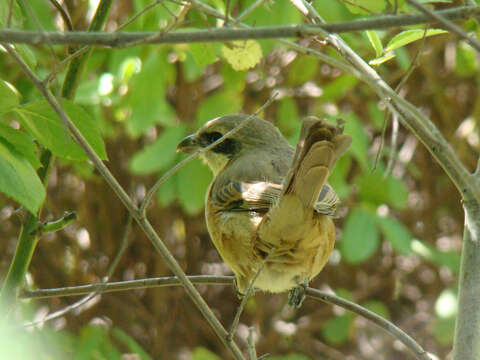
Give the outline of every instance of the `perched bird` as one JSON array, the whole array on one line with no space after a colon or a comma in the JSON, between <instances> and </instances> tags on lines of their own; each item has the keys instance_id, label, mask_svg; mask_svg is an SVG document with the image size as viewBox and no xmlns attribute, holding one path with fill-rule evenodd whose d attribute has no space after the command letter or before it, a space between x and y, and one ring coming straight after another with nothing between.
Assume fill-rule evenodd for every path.
<instances>
[{"instance_id":1,"label":"perched bird","mask_svg":"<svg viewBox=\"0 0 480 360\"><path fill-rule=\"evenodd\" d=\"M207 191L205 211L207 227L213 242L223 259L235 273L237 292L244 294L250 283L260 269L253 288L276 293L290 291L289 304L300 307L307 283L321 271L333 249L335 238L335 228L331 216L335 214L338 197L334 191L327 183L327 179L337 159L346 151L353 139L344 133L340 125L334 126L315 117L307 117L303 122L299 142L294 150L276 127L269 122L255 117L237 132L226 138L216 146L200 155L213 172L214 178ZM194 134L187 137L178 144L177 151L191 153L212 143L247 119L249 115L235 114L212 119Z\"/></svg>"}]
</instances>

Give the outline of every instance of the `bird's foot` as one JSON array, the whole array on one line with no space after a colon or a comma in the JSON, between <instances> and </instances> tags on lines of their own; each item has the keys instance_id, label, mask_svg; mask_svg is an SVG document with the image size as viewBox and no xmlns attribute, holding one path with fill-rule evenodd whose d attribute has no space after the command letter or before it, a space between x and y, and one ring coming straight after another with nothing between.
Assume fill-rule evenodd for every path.
<instances>
[{"instance_id":1,"label":"bird's foot","mask_svg":"<svg viewBox=\"0 0 480 360\"><path fill-rule=\"evenodd\" d=\"M237 280L238 279L234 278L234 285L235 293L238 299L241 300L245 297L245 293L244 293L240 291L238 285Z\"/></svg>"},{"instance_id":2,"label":"bird's foot","mask_svg":"<svg viewBox=\"0 0 480 360\"><path fill-rule=\"evenodd\" d=\"M309 283L305 282L300 284L296 287L290 290L288 296L288 304L293 307L298 308L300 308L302 304L306 297L306 291L308 284Z\"/></svg>"}]
</instances>

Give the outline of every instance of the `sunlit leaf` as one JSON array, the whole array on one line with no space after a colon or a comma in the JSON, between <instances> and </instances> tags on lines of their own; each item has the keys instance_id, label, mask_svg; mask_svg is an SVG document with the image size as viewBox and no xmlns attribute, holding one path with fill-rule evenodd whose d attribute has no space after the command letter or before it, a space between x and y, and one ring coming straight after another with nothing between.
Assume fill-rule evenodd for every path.
<instances>
[{"instance_id":1,"label":"sunlit leaf","mask_svg":"<svg viewBox=\"0 0 480 360\"><path fill-rule=\"evenodd\" d=\"M13 128L1 122L0 123L0 138L4 138L8 142L14 147L14 149L24 156L31 164L36 170L41 164L36 154L37 150L32 137L24 132Z\"/></svg>"},{"instance_id":2,"label":"sunlit leaf","mask_svg":"<svg viewBox=\"0 0 480 360\"><path fill-rule=\"evenodd\" d=\"M340 247L343 257L348 263L357 264L362 262L368 259L377 251L379 243L379 235L376 222L375 215L365 209L355 208L349 214L346 219L340 243Z\"/></svg>"},{"instance_id":3,"label":"sunlit leaf","mask_svg":"<svg viewBox=\"0 0 480 360\"><path fill-rule=\"evenodd\" d=\"M46 193L43 185L29 161L13 148L13 146L2 138L0 138L0 191L16 200L32 213L36 213L45 199Z\"/></svg>"},{"instance_id":4,"label":"sunlit leaf","mask_svg":"<svg viewBox=\"0 0 480 360\"><path fill-rule=\"evenodd\" d=\"M5 81L0 79L0 113L8 112L18 105L20 100L20 95L13 85Z\"/></svg>"},{"instance_id":5,"label":"sunlit leaf","mask_svg":"<svg viewBox=\"0 0 480 360\"><path fill-rule=\"evenodd\" d=\"M382 55L383 51L383 46L377 31L373 30L368 30L367 29L366 34L370 43L374 49L376 54L376 57L380 57Z\"/></svg>"},{"instance_id":6,"label":"sunlit leaf","mask_svg":"<svg viewBox=\"0 0 480 360\"><path fill-rule=\"evenodd\" d=\"M383 56L373 59L368 62L370 66L376 66L386 62L394 58L395 58L395 54L388 54L384 56Z\"/></svg>"},{"instance_id":7,"label":"sunlit leaf","mask_svg":"<svg viewBox=\"0 0 480 360\"><path fill-rule=\"evenodd\" d=\"M455 65L455 73L460 76L465 77L474 75L478 73L479 62L476 57L476 53L475 49L465 42L461 41L458 45L456 50Z\"/></svg>"},{"instance_id":8,"label":"sunlit leaf","mask_svg":"<svg viewBox=\"0 0 480 360\"><path fill-rule=\"evenodd\" d=\"M83 149L74 142L70 134L57 114L45 100L39 100L21 107L17 107L15 110L19 115L19 119L22 124L34 138L47 148L57 155L72 160L83 160L87 159ZM106 159L107 157L104 144L96 121L81 107L68 100L63 99L62 102L63 107L69 117L101 159Z\"/></svg>"},{"instance_id":9,"label":"sunlit leaf","mask_svg":"<svg viewBox=\"0 0 480 360\"><path fill-rule=\"evenodd\" d=\"M389 42L386 47L384 51L386 53L400 47L421 39L425 36L426 37L442 34L449 32L441 29L428 29L425 33L425 30L421 29L416 29L412 30L407 30L400 33L393 37Z\"/></svg>"},{"instance_id":10,"label":"sunlit leaf","mask_svg":"<svg viewBox=\"0 0 480 360\"><path fill-rule=\"evenodd\" d=\"M175 72L174 66L168 62L164 53L160 52L151 54L144 62L140 72L132 76L130 83L130 87L127 102L131 109L131 115L127 122L127 129L134 135L139 135L155 124L161 124L169 126L173 126L175 122L175 114L173 109L166 99L166 88L170 81L171 77Z\"/></svg>"},{"instance_id":11,"label":"sunlit leaf","mask_svg":"<svg viewBox=\"0 0 480 360\"><path fill-rule=\"evenodd\" d=\"M226 60L231 64L232 68L238 71L244 71L254 67L259 63L262 57L262 50L258 42L254 40L241 40L235 41L222 46L222 52Z\"/></svg>"}]
</instances>

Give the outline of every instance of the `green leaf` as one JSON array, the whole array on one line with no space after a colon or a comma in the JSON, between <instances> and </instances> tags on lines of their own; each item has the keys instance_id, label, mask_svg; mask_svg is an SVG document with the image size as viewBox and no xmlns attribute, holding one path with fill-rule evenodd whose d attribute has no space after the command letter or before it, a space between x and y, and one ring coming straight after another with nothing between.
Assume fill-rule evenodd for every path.
<instances>
[{"instance_id":1,"label":"green leaf","mask_svg":"<svg viewBox=\"0 0 480 360\"><path fill-rule=\"evenodd\" d=\"M41 164L36 154L37 150L32 137L24 132L15 129L1 122L0 123L0 138L4 138L8 142L14 147L14 149L24 156L31 164L35 169L41 166Z\"/></svg>"},{"instance_id":2,"label":"green leaf","mask_svg":"<svg viewBox=\"0 0 480 360\"><path fill-rule=\"evenodd\" d=\"M326 322L322 329L322 333L327 342L333 345L339 345L346 342L348 340L350 329L352 325L352 317L348 314L343 314L345 315L338 316L331 319Z\"/></svg>"},{"instance_id":3,"label":"green leaf","mask_svg":"<svg viewBox=\"0 0 480 360\"><path fill-rule=\"evenodd\" d=\"M87 158L82 148L75 143L55 111L51 107L45 100L39 100L25 106L19 107L15 110L19 115L19 121L35 139L58 156L73 160L86 160ZM101 159L107 159L104 142L101 137L97 122L81 107L63 98L62 103L64 109L72 121Z\"/></svg>"},{"instance_id":4,"label":"green leaf","mask_svg":"<svg viewBox=\"0 0 480 360\"><path fill-rule=\"evenodd\" d=\"M140 72L132 76L130 83L129 92L127 102L131 109L131 115L127 122L127 129L135 136L140 135L152 126L156 124L171 126L175 125L175 113L173 109L166 99L166 87L171 82L175 72L174 66L168 62L166 54L161 52L151 54L144 62Z\"/></svg>"},{"instance_id":5,"label":"green leaf","mask_svg":"<svg viewBox=\"0 0 480 360\"><path fill-rule=\"evenodd\" d=\"M131 353L138 355L140 360L150 360L152 359L149 355L138 343L135 339L120 329L115 327L111 332L112 336L120 342L124 344Z\"/></svg>"},{"instance_id":6,"label":"green leaf","mask_svg":"<svg viewBox=\"0 0 480 360\"><path fill-rule=\"evenodd\" d=\"M374 173L368 172L357 177L355 181L358 186L358 192L359 196L362 200L376 205L387 204L398 209L403 209L406 207L408 198L408 190L403 181L392 176L385 178L378 171Z\"/></svg>"},{"instance_id":7,"label":"green leaf","mask_svg":"<svg viewBox=\"0 0 480 360\"><path fill-rule=\"evenodd\" d=\"M335 190L340 199L344 199L348 196L352 189L351 185L346 182L347 175L351 167L352 162L352 158L348 155L344 155L339 159L335 165L334 170L330 175L328 181Z\"/></svg>"},{"instance_id":8,"label":"green leaf","mask_svg":"<svg viewBox=\"0 0 480 360\"><path fill-rule=\"evenodd\" d=\"M230 114L239 112L241 108L243 100L241 94L233 91L221 91L207 98L199 107L197 111L196 118L196 124L199 128L207 121L217 117Z\"/></svg>"},{"instance_id":9,"label":"green leaf","mask_svg":"<svg viewBox=\"0 0 480 360\"><path fill-rule=\"evenodd\" d=\"M362 262L368 259L377 251L379 243L379 235L376 223L376 218L374 214L364 209L354 208L347 217L341 239L340 246L343 256L348 263L357 264Z\"/></svg>"},{"instance_id":10,"label":"green leaf","mask_svg":"<svg viewBox=\"0 0 480 360\"><path fill-rule=\"evenodd\" d=\"M164 169L172 164L176 157L176 147L185 135L186 131L186 127L183 125L179 125L179 126L168 128L162 132L156 141L135 154L128 164L132 172L136 174L149 174Z\"/></svg>"},{"instance_id":11,"label":"green leaf","mask_svg":"<svg viewBox=\"0 0 480 360\"><path fill-rule=\"evenodd\" d=\"M263 56L262 54L262 50L259 43L254 40L237 40L222 46L222 53L225 58L230 64L234 70L241 71L245 71L254 67L259 63Z\"/></svg>"},{"instance_id":12,"label":"green leaf","mask_svg":"<svg viewBox=\"0 0 480 360\"><path fill-rule=\"evenodd\" d=\"M383 302L376 300L371 300L362 304L362 306L369 310L386 319L389 320L391 317L390 313L387 306Z\"/></svg>"},{"instance_id":13,"label":"green leaf","mask_svg":"<svg viewBox=\"0 0 480 360\"><path fill-rule=\"evenodd\" d=\"M192 355L192 360L220 360L220 357L218 356L214 353L207 349L203 347L198 347L193 350Z\"/></svg>"},{"instance_id":14,"label":"green leaf","mask_svg":"<svg viewBox=\"0 0 480 360\"><path fill-rule=\"evenodd\" d=\"M157 195L157 200L161 207L165 207L169 205L176 199L177 193L177 187L178 179L177 174L175 174L169 178L162 184L158 190Z\"/></svg>"},{"instance_id":15,"label":"green leaf","mask_svg":"<svg viewBox=\"0 0 480 360\"><path fill-rule=\"evenodd\" d=\"M288 84L295 86L301 85L308 81L313 79L318 71L319 63L318 59L316 57L303 55L299 55L291 65L288 74Z\"/></svg>"},{"instance_id":16,"label":"green leaf","mask_svg":"<svg viewBox=\"0 0 480 360\"><path fill-rule=\"evenodd\" d=\"M276 124L284 135L288 138L293 134L299 131L301 127L301 123L299 120L299 115L297 106L294 100L290 97L285 97L278 102L277 116L276 117L277 122Z\"/></svg>"},{"instance_id":17,"label":"green leaf","mask_svg":"<svg viewBox=\"0 0 480 360\"><path fill-rule=\"evenodd\" d=\"M192 215L198 214L203 208L206 191L211 181L212 176L208 168L199 161L191 161L177 173L177 187L179 194L178 194L180 202L187 214Z\"/></svg>"},{"instance_id":18,"label":"green leaf","mask_svg":"<svg viewBox=\"0 0 480 360\"><path fill-rule=\"evenodd\" d=\"M476 57L476 53L475 49L468 44L461 40L457 46L456 52L455 65L455 73L462 77L467 77L472 76L478 73L478 67Z\"/></svg>"},{"instance_id":19,"label":"green leaf","mask_svg":"<svg viewBox=\"0 0 480 360\"><path fill-rule=\"evenodd\" d=\"M36 213L45 199L46 193L43 185L29 161L18 152L6 141L0 137L0 191L16 200L32 213Z\"/></svg>"},{"instance_id":20,"label":"green leaf","mask_svg":"<svg viewBox=\"0 0 480 360\"><path fill-rule=\"evenodd\" d=\"M348 74L343 74L339 76L339 77L332 81L327 85L323 87L323 93L321 97L322 101L333 101L345 97L348 92L359 82L358 78L352 75Z\"/></svg>"},{"instance_id":21,"label":"green leaf","mask_svg":"<svg viewBox=\"0 0 480 360\"><path fill-rule=\"evenodd\" d=\"M366 14L371 15L372 11L374 13L382 12L385 8L386 4L386 0L352 0L344 3L348 10L354 14Z\"/></svg>"},{"instance_id":22,"label":"green leaf","mask_svg":"<svg viewBox=\"0 0 480 360\"><path fill-rule=\"evenodd\" d=\"M13 85L5 81L0 79L0 114L7 112L11 110L19 104L20 99L20 95Z\"/></svg>"},{"instance_id":23,"label":"green leaf","mask_svg":"<svg viewBox=\"0 0 480 360\"><path fill-rule=\"evenodd\" d=\"M415 29L413 30L407 30L400 33L395 36L390 40L385 49L384 52L388 52L408 44L414 42L423 38L425 33L425 38L426 37L442 34L449 32L441 29L429 29L425 32L425 30L421 29Z\"/></svg>"},{"instance_id":24,"label":"green leaf","mask_svg":"<svg viewBox=\"0 0 480 360\"><path fill-rule=\"evenodd\" d=\"M369 61L369 65L373 66L377 66L390 60L394 58L395 58L395 54L387 54L387 55L376 58Z\"/></svg>"},{"instance_id":25,"label":"green leaf","mask_svg":"<svg viewBox=\"0 0 480 360\"><path fill-rule=\"evenodd\" d=\"M387 241L389 241L393 248L401 254L403 255L407 255L413 252L411 246L412 240L412 236L408 229L404 225L394 218L388 216L384 217L377 216L377 222L383 234Z\"/></svg>"},{"instance_id":26,"label":"green leaf","mask_svg":"<svg viewBox=\"0 0 480 360\"><path fill-rule=\"evenodd\" d=\"M365 171L367 168L367 156L369 145L369 140L366 133L363 125L356 115L352 113L347 114L340 114L338 117L342 118L345 122L344 129L345 133L350 135L353 137L353 141L350 147L349 151L362 167ZM333 122L337 117L328 116Z\"/></svg>"},{"instance_id":27,"label":"green leaf","mask_svg":"<svg viewBox=\"0 0 480 360\"><path fill-rule=\"evenodd\" d=\"M268 356L267 359L270 360L311 360L311 358L306 356L302 354L287 354L289 355L273 356Z\"/></svg>"},{"instance_id":28,"label":"green leaf","mask_svg":"<svg viewBox=\"0 0 480 360\"><path fill-rule=\"evenodd\" d=\"M370 43L374 49L377 57L381 56L383 52L383 46L377 31L373 30L368 30L367 29L366 34Z\"/></svg>"},{"instance_id":29,"label":"green leaf","mask_svg":"<svg viewBox=\"0 0 480 360\"><path fill-rule=\"evenodd\" d=\"M453 342L454 333L455 327L455 318L436 318L433 324L433 333L436 339L440 344L444 346L450 346Z\"/></svg>"},{"instance_id":30,"label":"green leaf","mask_svg":"<svg viewBox=\"0 0 480 360\"><path fill-rule=\"evenodd\" d=\"M105 328L101 326L97 325L88 325L82 329L81 333L78 339L78 341L75 347L75 352L73 356L73 360L81 360L94 358L92 355L93 353L98 352L101 346L104 342L109 341L107 333Z\"/></svg>"},{"instance_id":31,"label":"green leaf","mask_svg":"<svg viewBox=\"0 0 480 360\"><path fill-rule=\"evenodd\" d=\"M216 53L216 44L212 43L191 43L188 45L195 61L198 65L203 66L211 64L218 60Z\"/></svg>"}]
</instances>

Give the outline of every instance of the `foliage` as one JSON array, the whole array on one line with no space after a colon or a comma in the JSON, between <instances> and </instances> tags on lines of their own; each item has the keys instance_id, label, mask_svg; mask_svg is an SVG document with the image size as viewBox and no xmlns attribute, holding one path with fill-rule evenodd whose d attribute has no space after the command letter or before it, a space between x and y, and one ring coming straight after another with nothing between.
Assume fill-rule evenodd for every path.
<instances>
[{"instance_id":1,"label":"foliage","mask_svg":"<svg viewBox=\"0 0 480 360\"><path fill-rule=\"evenodd\" d=\"M61 104L86 139L128 192L139 202L152 183L184 157L175 152L177 142L213 117L236 112L253 113L276 90L280 95L260 116L274 122L293 145L297 142L302 116L315 115L345 121L345 131L355 139L348 153L337 164L329 180L343 202L336 223L339 232L334 257L311 286L328 286L341 296L356 301L423 340L442 359L449 352L456 309L455 283L459 266L460 236L463 222L459 197L442 171L406 129L399 128L397 148L392 150L390 118L382 135L385 107L358 78L322 63L315 57L297 52L274 40L252 40L235 42L146 45L120 49L97 48L90 54L74 100L61 99ZM44 288L99 282L116 253L125 227L126 211L93 168L60 119L4 51L0 55L0 236L3 240L0 273L5 275L13 255L22 220L15 216L19 207L39 216L41 221L50 221L73 209L79 213L78 220L66 229L43 237L29 267L29 286ZM119 359L126 354L137 354L140 359L175 358L186 353L195 360L213 360L229 356L181 290L169 288L100 296L98 303L61 318L57 325L19 336L28 341L54 343L45 357L68 354L73 359ZM462 159L472 170L479 153L479 108L480 63L472 47L439 29L403 28L344 34L344 39L364 58L375 66L389 84L398 85L419 51L417 67L402 90L407 98L425 109ZM402 350L391 348L391 339L375 328L368 330L358 324L354 315L326 305L306 301L299 311L286 309L284 295L258 294L252 310L241 321L259 327L258 353L271 353L276 360L318 359L318 342L347 356L370 356L365 350L373 345L381 358L408 358ZM229 274L210 244L202 213L205 193L213 175L196 159L161 185L148 217L188 274ZM122 258L112 280L171 275L137 228L133 228L128 252ZM346 21L392 11L395 6L400 13L413 12L405 1L313 1L315 8L329 21ZM11 15L12 28L58 30L62 21L53 7L31 1L32 10L15 2ZM243 19L250 26L276 25L305 22L288 1L268 1ZM17 45L16 51L44 79L66 55L66 48ZM176 2L161 2L127 26L126 31L156 31L171 24L181 8ZM211 287L200 289L225 325L231 321L238 302L230 288ZM110 13L107 28L113 29L150 4L151 0L127 0ZM221 25L223 20L191 9L178 27L192 31ZM74 1L64 1L77 30L87 28L90 5L74 6ZM36 173L43 169L39 156L45 148L57 157L46 185ZM32 312L58 309L70 303L62 297L35 302ZM234 17L254 2L231 0L229 10ZM0 0L0 25L5 28L10 0ZM50 86L58 94L66 71L63 67ZM204 2L223 12L226 2L213 0ZM278 330L278 321L293 324L289 333ZM392 172L387 172L390 150L396 154ZM109 326L90 324L92 319L104 319ZM319 51L334 57L333 49L321 46ZM478 24L468 23L469 31L479 33Z\"/></svg>"}]
</instances>

